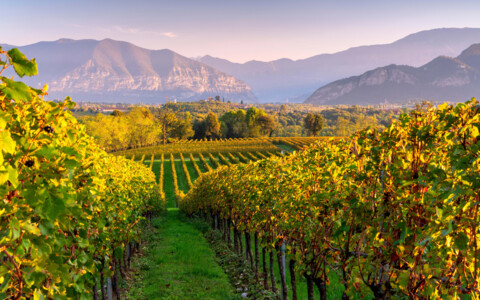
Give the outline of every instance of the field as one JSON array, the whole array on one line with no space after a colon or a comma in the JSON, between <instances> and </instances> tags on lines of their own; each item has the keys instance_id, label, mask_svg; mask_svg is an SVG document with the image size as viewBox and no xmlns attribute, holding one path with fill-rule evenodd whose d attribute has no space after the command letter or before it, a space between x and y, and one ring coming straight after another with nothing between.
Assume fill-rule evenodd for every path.
<instances>
[{"instance_id":1,"label":"field","mask_svg":"<svg viewBox=\"0 0 480 300\"><path fill-rule=\"evenodd\" d=\"M312 143L317 140L325 138L313 137L264 137L262 138L222 139L210 141L206 140L197 141L195 140L181 140L177 142L163 145L113 152L114 155L119 155L136 160L141 160L148 159L152 154L158 157L163 154L166 155L173 154L177 155L181 153L184 154L194 153L192 154L221 153L234 153L257 152L264 153L269 152L277 152L279 148L287 150L299 150L304 146Z\"/></svg>"},{"instance_id":2,"label":"field","mask_svg":"<svg viewBox=\"0 0 480 300\"><path fill-rule=\"evenodd\" d=\"M169 209L168 218L173 220L169 220L165 225L159 224L157 227L172 231L169 224L188 226L184 217L181 222L175 208L192 187L197 178L207 172L215 170L224 166L228 167L241 163L247 163L274 156L281 157L288 155L293 151L297 151L322 138L314 138L297 137L293 138L268 138L213 141L187 141L171 145L151 147L116 153L138 161L151 168L163 190ZM165 257L152 258L151 264L158 260L162 261L162 268L168 269L156 275L149 272L148 281L165 281L164 275L168 272L169 266L163 264ZM297 294L300 299L307 298L307 282L297 271L296 277L298 290ZM329 288L329 296L333 298L341 297L343 288L339 283L337 278L332 278L333 283ZM275 286L278 291L281 285L281 278L276 256L272 265L275 279ZM184 248L196 247L189 241L183 240ZM286 270L286 279L290 282L291 277L290 270ZM198 278L192 276L188 281L196 282ZM166 255L152 252L152 257ZM255 242L253 233L250 238L252 246ZM155 248L163 249L164 245L159 244ZM291 256L287 256L287 265ZM269 286L271 289L271 279L269 279ZM178 264L185 264L179 260ZM210 297L217 297L212 293ZM270 263L267 260L268 269ZM319 292L315 291L317 297ZM145 290L149 289L145 286Z\"/></svg>"},{"instance_id":3,"label":"field","mask_svg":"<svg viewBox=\"0 0 480 300\"><path fill-rule=\"evenodd\" d=\"M297 151L321 138L315 137L291 137L289 138L254 138L208 141L182 141L177 143L117 152L113 153L139 162L149 167L155 174L162 191L166 197L168 207L178 207L177 200L188 192L197 178L204 173L218 168L222 166L229 166L240 163L246 163L274 156L283 156L294 151Z\"/></svg>"}]
</instances>

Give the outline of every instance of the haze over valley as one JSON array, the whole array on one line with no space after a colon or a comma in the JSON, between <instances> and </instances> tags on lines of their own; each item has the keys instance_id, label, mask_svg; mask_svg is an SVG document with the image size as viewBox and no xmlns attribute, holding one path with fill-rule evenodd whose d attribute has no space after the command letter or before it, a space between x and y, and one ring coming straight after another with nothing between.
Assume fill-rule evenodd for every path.
<instances>
[{"instance_id":1,"label":"haze over valley","mask_svg":"<svg viewBox=\"0 0 480 300\"><path fill-rule=\"evenodd\" d=\"M414 33L390 44L361 46L330 54L321 54L301 60L281 59L267 62L251 61L241 64L210 56L206 56L190 59L169 49L153 50L142 48L130 43L108 39L100 40L82 40L62 39L50 42L40 42L18 48L28 56L37 58L40 74L25 81L37 88L49 83L51 98L63 98L69 95L81 101L144 103L164 103L168 101L194 101L216 96L236 102L303 102L321 104L372 104L382 102L386 99L395 102L424 99L433 100L448 100L458 95L461 99L479 94L475 82L476 66L472 66L468 88L459 83L443 84L442 89L434 91L428 88L431 83L412 84L418 76L408 73L439 56L457 56L466 48L480 41L480 28L445 28ZM328 83L392 64L400 66L390 66L374 73L383 72L401 74L409 84L405 86L369 85L368 91L358 90L345 92L352 84L346 79L347 86L338 87L338 82ZM448 77L459 76L444 59L433 63L438 73ZM9 49L15 46L3 44L4 49ZM372 77L372 72L362 76Z\"/></svg>"}]
</instances>

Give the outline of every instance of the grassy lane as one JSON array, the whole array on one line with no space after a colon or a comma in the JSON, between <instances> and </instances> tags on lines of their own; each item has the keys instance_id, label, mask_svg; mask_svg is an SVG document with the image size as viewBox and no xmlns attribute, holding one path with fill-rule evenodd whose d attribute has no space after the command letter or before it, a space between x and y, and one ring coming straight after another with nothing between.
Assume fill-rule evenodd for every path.
<instances>
[{"instance_id":1,"label":"grassy lane","mask_svg":"<svg viewBox=\"0 0 480 300\"><path fill-rule=\"evenodd\" d=\"M143 254L135 263L134 268L140 271L129 291L129 299L239 299L234 293L226 275L221 268L215 261L215 256L201 232L196 228L192 222L185 217L176 209L169 209L166 214L153 220L151 229L146 234L147 243L142 246Z\"/></svg>"},{"instance_id":2,"label":"grassy lane","mask_svg":"<svg viewBox=\"0 0 480 300\"><path fill-rule=\"evenodd\" d=\"M279 149L283 150L288 153L292 153L297 150L292 147L285 144L275 144Z\"/></svg>"},{"instance_id":3,"label":"grassy lane","mask_svg":"<svg viewBox=\"0 0 480 300\"><path fill-rule=\"evenodd\" d=\"M152 167L152 171L155 173L157 182L159 181L160 171L160 167L161 161L159 160L155 160Z\"/></svg>"},{"instance_id":4,"label":"grassy lane","mask_svg":"<svg viewBox=\"0 0 480 300\"><path fill-rule=\"evenodd\" d=\"M185 162L191 178L192 184L198 177L198 176L194 168L192 161L188 158L189 159L185 159Z\"/></svg>"},{"instance_id":5,"label":"grassy lane","mask_svg":"<svg viewBox=\"0 0 480 300\"><path fill-rule=\"evenodd\" d=\"M185 175L182 165L181 161L176 159L175 160L175 167L177 174L178 187L181 192L182 190L185 194L187 193L189 189Z\"/></svg>"},{"instance_id":6,"label":"grassy lane","mask_svg":"<svg viewBox=\"0 0 480 300\"><path fill-rule=\"evenodd\" d=\"M173 179L172 169L170 159L165 159L164 162L164 190L165 196L167 200L167 207L172 207L170 208L176 207Z\"/></svg>"},{"instance_id":7,"label":"grassy lane","mask_svg":"<svg viewBox=\"0 0 480 300\"><path fill-rule=\"evenodd\" d=\"M195 161L199 168L202 172L203 173L207 172L208 171L205 167L202 161L197 157L196 158L194 154Z\"/></svg>"}]
</instances>

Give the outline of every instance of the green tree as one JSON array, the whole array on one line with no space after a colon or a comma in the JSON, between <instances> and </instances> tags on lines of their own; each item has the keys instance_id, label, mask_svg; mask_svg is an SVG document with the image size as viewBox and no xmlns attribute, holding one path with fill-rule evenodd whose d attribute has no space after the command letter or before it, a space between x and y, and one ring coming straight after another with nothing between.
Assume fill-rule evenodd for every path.
<instances>
[{"instance_id":1,"label":"green tree","mask_svg":"<svg viewBox=\"0 0 480 300\"><path fill-rule=\"evenodd\" d=\"M240 138L248 136L248 128L246 122L246 114L244 110L235 110L237 111L232 110L222 115L220 120L224 126L222 133L225 138Z\"/></svg>"},{"instance_id":2,"label":"green tree","mask_svg":"<svg viewBox=\"0 0 480 300\"><path fill-rule=\"evenodd\" d=\"M247 110L246 115L246 123L248 127L248 136L251 137L257 137L261 135L260 132L260 127L258 123L257 124L257 119L261 116L265 114L266 113L262 110L255 107L251 107Z\"/></svg>"},{"instance_id":3,"label":"green tree","mask_svg":"<svg viewBox=\"0 0 480 300\"><path fill-rule=\"evenodd\" d=\"M165 105L159 109L158 108L155 112L155 117L156 119L159 123L161 128L161 132L163 143L164 144L166 144L168 136L169 138L173 131L175 131L178 120L176 115L171 110L171 108L166 105Z\"/></svg>"},{"instance_id":4,"label":"green tree","mask_svg":"<svg viewBox=\"0 0 480 300\"><path fill-rule=\"evenodd\" d=\"M304 119L304 127L306 130L308 135L311 136L317 136L319 132L323 129L324 123L324 121L322 115L318 114L308 113L306 117Z\"/></svg>"},{"instance_id":5,"label":"green tree","mask_svg":"<svg viewBox=\"0 0 480 300\"><path fill-rule=\"evenodd\" d=\"M184 139L192 137L195 133L192 126L192 118L190 112L186 112L183 118L179 118L175 127L174 134L174 136L180 139Z\"/></svg>"},{"instance_id":6,"label":"green tree","mask_svg":"<svg viewBox=\"0 0 480 300\"><path fill-rule=\"evenodd\" d=\"M127 115L127 119L129 123L129 131L131 139L130 141L131 147L140 147L154 144L156 141L158 133L155 123L155 119L153 115L149 109L145 107L136 107Z\"/></svg>"},{"instance_id":7,"label":"green tree","mask_svg":"<svg viewBox=\"0 0 480 300\"><path fill-rule=\"evenodd\" d=\"M201 114L196 116L198 117L194 120L193 125L194 134L193 138L198 140L200 139L204 139L205 137L206 130L205 125L206 125L205 120L205 115Z\"/></svg>"},{"instance_id":8,"label":"green tree","mask_svg":"<svg viewBox=\"0 0 480 300\"><path fill-rule=\"evenodd\" d=\"M256 121L260 129L261 136L262 135L267 136L271 136L277 125L273 117L269 115L265 114L260 116L259 116Z\"/></svg>"},{"instance_id":9,"label":"green tree","mask_svg":"<svg viewBox=\"0 0 480 300\"><path fill-rule=\"evenodd\" d=\"M220 137L220 122L219 122L217 117L214 113L210 112L207 116L205 120L205 136L210 139L216 139Z\"/></svg>"}]
</instances>

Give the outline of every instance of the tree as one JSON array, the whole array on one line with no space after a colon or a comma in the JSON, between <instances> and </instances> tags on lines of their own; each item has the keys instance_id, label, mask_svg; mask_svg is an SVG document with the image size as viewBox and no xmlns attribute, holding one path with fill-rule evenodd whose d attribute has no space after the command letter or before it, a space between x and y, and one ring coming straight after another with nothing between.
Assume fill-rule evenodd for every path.
<instances>
[{"instance_id":1,"label":"tree","mask_svg":"<svg viewBox=\"0 0 480 300\"><path fill-rule=\"evenodd\" d=\"M256 122L260 128L260 133L263 135L267 136L271 136L276 127L276 123L273 117L269 115L265 114L266 115L262 115L257 118Z\"/></svg>"},{"instance_id":2,"label":"tree","mask_svg":"<svg viewBox=\"0 0 480 300\"><path fill-rule=\"evenodd\" d=\"M110 114L113 116L119 117L120 116L124 115L124 113L116 109Z\"/></svg>"},{"instance_id":3,"label":"tree","mask_svg":"<svg viewBox=\"0 0 480 300\"><path fill-rule=\"evenodd\" d=\"M352 123L346 118L342 117L338 117L336 124L335 135L338 136L347 136L353 132Z\"/></svg>"},{"instance_id":4,"label":"tree","mask_svg":"<svg viewBox=\"0 0 480 300\"><path fill-rule=\"evenodd\" d=\"M194 134L193 139L195 139L200 140L205 138L205 134L206 130L205 125L206 125L205 120L205 116L202 114L196 116L198 117L194 120L193 125Z\"/></svg>"},{"instance_id":5,"label":"tree","mask_svg":"<svg viewBox=\"0 0 480 300\"><path fill-rule=\"evenodd\" d=\"M248 127L248 136L251 137L255 137L260 136L260 127L258 123L257 124L257 119L261 116L265 114L266 113L262 110L255 107L251 107L247 110L246 115L246 123Z\"/></svg>"},{"instance_id":6,"label":"tree","mask_svg":"<svg viewBox=\"0 0 480 300\"><path fill-rule=\"evenodd\" d=\"M304 127L306 130L308 135L311 136L317 136L319 132L323 129L324 123L323 117L319 114L308 113L304 120Z\"/></svg>"},{"instance_id":7,"label":"tree","mask_svg":"<svg viewBox=\"0 0 480 300\"><path fill-rule=\"evenodd\" d=\"M129 125L130 141L130 147L140 147L148 145L151 145L155 143L158 132L156 129L154 117L149 109L145 107L135 107L131 112L126 115Z\"/></svg>"},{"instance_id":8,"label":"tree","mask_svg":"<svg viewBox=\"0 0 480 300\"><path fill-rule=\"evenodd\" d=\"M231 110L221 116L220 120L224 126L222 133L225 138L240 138L248 136L248 128L246 122L246 114L244 110L236 110L238 111Z\"/></svg>"},{"instance_id":9,"label":"tree","mask_svg":"<svg viewBox=\"0 0 480 300\"><path fill-rule=\"evenodd\" d=\"M194 135L194 131L192 127L191 115L190 112L186 112L184 116L184 118L180 119L177 120L177 123L174 130L174 136L180 139L184 139L192 137Z\"/></svg>"},{"instance_id":10,"label":"tree","mask_svg":"<svg viewBox=\"0 0 480 300\"><path fill-rule=\"evenodd\" d=\"M210 112L205 120L205 136L208 138L212 139L216 139L220 137L220 123L217 118L217 117L214 113Z\"/></svg>"},{"instance_id":11,"label":"tree","mask_svg":"<svg viewBox=\"0 0 480 300\"><path fill-rule=\"evenodd\" d=\"M155 112L155 116L161 127L162 133L163 144L166 144L167 140L167 139L170 135L176 128L177 122L178 121L176 115L166 106L168 105L165 105L161 108L156 110Z\"/></svg>"}]
</instances>

